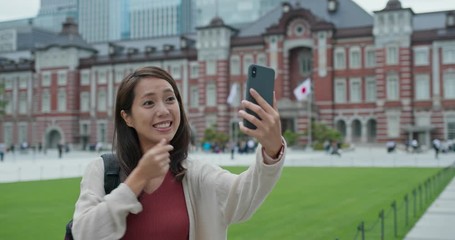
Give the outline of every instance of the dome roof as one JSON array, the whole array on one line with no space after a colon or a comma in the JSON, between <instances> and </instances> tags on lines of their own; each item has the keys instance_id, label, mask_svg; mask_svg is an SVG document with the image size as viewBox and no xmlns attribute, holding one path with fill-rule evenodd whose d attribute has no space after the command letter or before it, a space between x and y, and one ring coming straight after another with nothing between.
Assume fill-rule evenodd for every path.
<instances>
[{"instance_id":1,"label":"dome roof","mask_svg":"<svg viewBox=\"0 0 455 240\"><path fill-rule=\"evenodd\" d=\"M398 0L389 0L386 5L385 10L393 10L402 9L402 6L400 1Z\"/></svg>"},{"instance_id":2,"label":"dome roof","mask_svg":"<svg viewBox=\"0 0 455 240\"><path fill-rule=\"evenodd\" d=\"M225 25L223 20L220 17L216 16L210 21L209 27L210 26L223 26Z\"/></svg>"}]
</instances>

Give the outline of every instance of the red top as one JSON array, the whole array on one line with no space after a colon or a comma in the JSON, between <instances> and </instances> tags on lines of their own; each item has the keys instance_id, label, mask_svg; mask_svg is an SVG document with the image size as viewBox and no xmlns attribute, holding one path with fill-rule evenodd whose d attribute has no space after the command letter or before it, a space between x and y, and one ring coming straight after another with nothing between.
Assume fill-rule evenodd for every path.
<instances>
[{"instance_id":1,"label":"red top","mask_svg":"<svg viewBox=\"0 0 455 240\"><path fill-rule=\"evenodd\" d=\"M122 239L125 240L131 239L138 240L144 239L148 240L152 239L169 240L189 240L189 218L186 206L182 183L176 180L169 170L161 186L151 194L143 193L139 196L139 200L143 207L143 211L137 214L128 214L126 232Z\"/></svg>"}]
</instances>

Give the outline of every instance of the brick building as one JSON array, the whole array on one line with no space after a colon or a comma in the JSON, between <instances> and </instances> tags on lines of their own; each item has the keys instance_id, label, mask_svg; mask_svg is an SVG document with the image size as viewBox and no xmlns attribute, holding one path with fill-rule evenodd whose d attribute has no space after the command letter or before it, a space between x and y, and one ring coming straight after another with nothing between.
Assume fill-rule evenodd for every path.
<instances>
[{"instance_id":1,"label":"brick building","mask_svg":"<svg viewBox=\"0 0 455 240\"><path fill-rule=\"evenodd\" d=\"M5 86L5 91L1 96L9 102L0 123L0 142L15 144L26 142L32 144L43 143L46 148L55 147L58 142L68 143L74 148L84 148L97 142L112 143L113 127L113 110L116 88L124 76L138 67L146 65L160 66L168 70L178 82L196 142L200 140L205 129L213 125L232 136L236 131L238 104L244 92L247 67L252 63L271 66L277 73L275 86L283 128L303 133L307 128L309 115L307 102L297 102L292 90L306 78L312 78L314 93L310 117L340 130L347 142L384 142L390 140L401 142L414 137L428 147L432 138L455 139L455 10L416 14L409 8L403 8L398 0L389 0L384 9L375 12L371 15L350 0L303 0L283 4L251 24L240 26L228 26L219 18L215 18L206 26L199 27L194 34L124 41L88 44L79 36L76 24L71 21L66 22L61 33L57 35L33 28L0 30L0 80ZM227 97L233 88L238 93L232 104L227 104ZM302 138L299 144L304 144L306 139Z\"/></svg>"}]
</instances>

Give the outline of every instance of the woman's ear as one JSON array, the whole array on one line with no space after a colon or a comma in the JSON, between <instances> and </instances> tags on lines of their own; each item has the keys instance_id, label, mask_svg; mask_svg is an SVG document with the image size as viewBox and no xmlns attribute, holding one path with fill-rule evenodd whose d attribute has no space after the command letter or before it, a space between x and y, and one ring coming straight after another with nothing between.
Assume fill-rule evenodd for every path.
<instances>
[{"instance_id":1,"label":"woman's ear","mask_svg":"<svg viewBox=\"0 0 455 240\"><path fill-rule=\"evenodd\" d=\"M121 113L120 113L127 126L132 127L133 127L133 126L130 120L130 116L123 110L121 110Z\"/></svg>"}]
</instances>

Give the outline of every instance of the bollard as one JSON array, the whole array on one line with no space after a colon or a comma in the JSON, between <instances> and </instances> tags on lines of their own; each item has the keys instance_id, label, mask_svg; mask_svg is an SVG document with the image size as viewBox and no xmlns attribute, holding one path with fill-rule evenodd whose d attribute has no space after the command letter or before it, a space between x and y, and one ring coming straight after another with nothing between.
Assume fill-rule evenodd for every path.
<instances>
[{"instance_id":1,"label":"bollard","mask_svg":"<svg viewBox=\"0 0 455 240\"><path fill-rule=\"evenodd\" d=\"M391 205L392 209L393 209L394 219L394 236L397 237L398 237L398 229L397 214L397 210L396 201L393 201Z\"/></svg>"},{"instance_id":2,"label":"bollard","mask_svg":"<svg viewBox=\"0 0 455 240\"><path fill-rule=\"evenodd\" d=\"M364 221L363 221L359 224L358 229L358 231L362 232L361 233L361 239L364 240L365 240L365 234Z\"/></svg>"},{"instance_id":3,"label":"bollard","mask_svg":"<svg viewBox=\"0 0 455 240\"><path fill-rule=\"evenodd\" d=\"M417 203L416 205L417 197L417 193L416 189L412 189L414 190L412 191L414 199L413 202L414 218L416 218L416 207Z\"/></svg>"},{"instance_id":4,"label":"bollard","mask_svg":"<svg viewBox=\"0 0 455 240\"><path fill-rule=\"evenodd\" d=\"M420 210L423 210L422 194L422 187L420 183L418 188L419 190L420 205Z\"/></svg>"},{"instance_id":5,"label":"bollard","mask_svg":"<svg viewBox=\"0 0 455 240\"><path fill-rule=\"evenodd\" d=\"M385 225L384 216L384 211L383 208L379 214L379 216L381 220L381 238L379 239L384 240Z\"/></svg>"},{"instance_id":6,"label":"bollard","mask_svg":"<svg viewBox=\"0 0 455 240\"><path fill-rule=\"evenodd\" d=\"M408 195L407 193L404 197L405 205L405 226L408 226L409 222L408 207Z\"/></svg>"}]
</instances>

